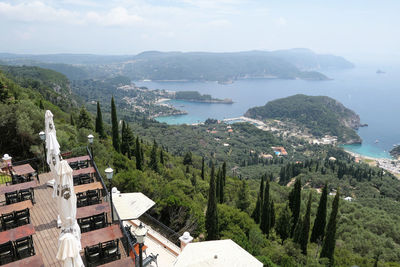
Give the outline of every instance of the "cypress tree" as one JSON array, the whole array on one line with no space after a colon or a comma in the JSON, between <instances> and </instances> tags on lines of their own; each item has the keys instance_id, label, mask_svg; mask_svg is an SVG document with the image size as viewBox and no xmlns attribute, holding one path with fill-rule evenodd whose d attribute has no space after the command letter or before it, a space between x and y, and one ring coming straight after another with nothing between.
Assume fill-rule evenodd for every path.
<instances>
[{"instance_id":1,"label":"cypress tree","mask_svg":"<svg viewBox=\"0 0 400 267\"><path fill-rule=\"evenodd\" d=\"M133 135L132 131L129 126L129 124L124 121L122 122L121 141L121 147L120 145L121 152L122 154L127 155L129 159L131 158L133 147L135 144L135 139Z\"/></svg>"},{"instance_id":2,"label":"cypress tree","mask_svg":"<svg viewBox=\"0 0 400 267\"><path fill-rule=\"evenodd\" d=\"M217 201L219 204L220 198L220 182L221 174L221 170L219 167L216 177L216 195Z\"/></svg>"},{"instance_id":3,"label":"cypress tree","mask_svg":"<svg viewBox=\"0 0 400 267\"><path fill-rule=\"evenodd\" d=\"M255 208L251 216L257 224L260 223L261 210L263 201L264 187L264 174L261 178L260 186L257 200Z\"/></svg>"},{"instance_id":4,"label":"cypress tree","mask_svg":"<svg viewBox=\"0 0 400 267\"><path fill-rule=\"evenodd\" d=\"M328 196L327 188L327 184L325 184L324 188L323 188L318 207L316 216L313 227L311 236L310 241L315 243L322 242L324 235L326 223L327 205L327 194Z\"/></svg>"},{"instance_id":5,"label":"cypress tree","mask_svg":"<svg viewBox=\"0 0 400 267\"><path fill-rule=\"evenodd\" d=\"M296 179L296 181L292 190L289 195L289 206L292 212L293 224L292 223L291 237L293 237L294 231L296 227L297 223L299 219L301 203L301 181L300 179Z\"/></svg>"},{"instance_id":6,"label":"cypress tree","mask_svg":"<svg viewBox=\"0 0 400 267\"><path fill-rule=\"evenodd\" d=\"M183 160L183 164L186 165L191 165L192 163L192 154L189 150L185 155Z\"/></svg>"},{"instance_id":7,"label":"cypress tree","mask_svg":"<svg viewBox=\"0 0 400 267\"><path fill-rule=\"evenodd\" d=\"M206 219L205 223L207 235L206 240L219 240L218 223L217 203L216 199L215 182L215 174L214 165L212 162L211 169L211 174L209 188L209 193L207 209L206 214Z\"/></svg>"},{"instance_id":8,"label":"cypress tree","mask_svg":"<svg viewBox=\"0 0 400 267\"><path fill-rule=\"evenodd\" d=\"M137 137L136 140L135 154L136 160L136 169L143 171L141 170L143 170L141 152L141 148L139 140L139 137Z\"/></svg>"},{"instance_id":9,"label":"cypress tree","mask_svg":"<svg viewBox=\"0 0 400 267\"><path fill-rule=\"evenodd\" d=\"M153 146L151 151L150 158L149 167L156 172L159 172L158 166L157 153L157 149L158 147L156 141L154 140Z\"/></svg>"},{"instance_id":10,"label":"cypress tree","mask_svg":"<svg viewBox=\"0 0 400 267\"><path fill-rule=\"evenodd\" d=\"M123 155L125 155L126 154L128 149L128 145L126 141L127 141L126 138L125 121L122 121L121 137L121 141L120 150Z\"/></svg>"},{"instance_id":11,"label":"cypress tree","mask_svg":"<svg viewBox=\"0 0 400 267\"><path fill-rule=\"evenodd\" d=\"M112 143L114 148L118 153L120 150L120 144L119 131L117 115L116 111L116 107L114 101L114 97L112 97L111 102L111 110L112 128Z\"/></svg>"},{"instance_id":12,"label":"cypress tree","mask_svg":"<svg viewBox=\"0 0 400 267\"><path fill-rule=\"evenodd\" d=\"M72 114L70 114L70 124L73 126L75 126L75 122Z\"/></svg>"},{"instance_id":13,"label":"cypress tree","mask_svg":"<svg viewBox=\"0 0 400 267\"><path fill-rule=\"evenodd\" d=\"M310 192L307 204L306 215L305 213L302 225L302 229L300 239L299 241L302 252L305 255L307 255L307 247L309 236L310 226L311 206L312 196L312 192Z\"/></svg>"},{"instance_id":14,"label":"cypress tree","mask_svg":"<svg viewBox=\"0 0 400 267\"><path fill-rule=\"evenodd\" d=\"M100 135L98 136L102 139L104 139L106 136L104 132L104 129L100 104L101 103L97 102L97 111L95 125L95 131Z\"/></svg>"},{"instance_id":15,"label":"cypress tree","mask_svg":"<svg viewBox=\"0 0 400 267\"><path fill-rule=\"evenodd\" d=\"M326 232L325 238L323 242L322 249L320 255L321 258L328 258L330 261L330 265L333 265L334 261L334 252L336 240L336 232L337 216L339 205L339 191L338 189L332 205L332 209L327 227Z\"/></svg>"},{"instance_id":16,"label":"cypress tree","mask_svg":"<svg viewBox=\"0 0 400 267\"><path fill-rule=\"evenodd\" d=\"M299 218L295 228L293 232L293 242L298 243L296 244L300 244L300 240L302 228L302 222L303 224L302 218Z\"/></svg>"},{"instance_id":17,"label":"cypress tree","mask_svg":"<svg viewBox=\"0 0 400 267\"><path fill-rule=\"evenodd\" d=\"M160 162L163 166L164 164L164 157L163 150L161 147L160 152Z\"/></svg>"},{"instance_id":18,"label":"cypress tree","mask_svg":"<svg viewBox=\"0 0 400 267\"><path fill-rule=\"evenodd\" d=\"M195 174L193 172L191 180L192 185L196 188L197 182Z\"/></svg>"},{"instance_id":19,"label":"cypress tree","mask_svg":"<svg viewBox=\"0 0 400 267\"><path fill-rule=\"evenodd\" d=\"M274 202L275 201L271 200L270 205L270 229L273 229L275 225L275 215Z\"/></svg>"},{"instance_id":20,"label":"cypress tree","mask_svg":"<svg viewBox=\"0 0 400 267\"><path fill-rule=\"evenodd\" d=\"M219 184L220 182L219 190L220 190L219 195L220 199L219 197L219 202L221 205L224 201L224 189L223 174L223 170L220 175Z\"/></svg>"},{"instance_id":21,"label":"cypress tree","mask_svg":"<svg viewBox=\"0 0 400 267\"><path fill-rule=\"evenodd\" d=\"M224 160L222 167L223 182L224 187L226 183L226 163Z\"/></svg>"},{"instance_id":22,"label":"cypress tree","mask_svg":"<svg viewBox=\"0 0 400 267\"><path fill-rule=\"evenodd\" d=\"M241 187L238 192L238 199L236 203L236 207L241 210L245 212L246 212L250 204L249 196L249 192L248 187L246 180L243 180L241 184ZM222 175L221 177L221 183L222 181Z\"/></svg>"},{"instance_id":23,"label":"cypress tree","mask_svg":"<svg viewBox=\"0 0 400 267\"><path fill-rule=\"evenodd\" d=\"M85 108L86 107L82 106L78 119L77 126L79 128L84 128L92 130L93 126L92 124L92 120L89 114Z\"/></svg>"},{"instance_id":24,"label":"cypress tree","mask_svg":"<svg viewBox=\"0 0 400 267\"><path fill-rule=\"evenodd\" d=\"M202 158L201 176L202 180L205 180L205 175L204 170L205 172L205 168L204 155Z\"/></svg>"},{"instance_id":25,"label":"cypress tree","mask_svg":"<svg viewBox=\"0 0 400 267\"><path fill-rule=\"evenodd\" d=\"M276 229L276 231L280 237L282 241L282 246L284 242L288 237L289 237L291 229L291 224L292 216L288 205L285 206L285 207L278 218L275 229Z\"/></svg>"},{"instance_id":26,"label":"cypress tree","mask_svg":"<svg viewBox=\"0 0 400 267\"><path fill-rule=\"evenodd\" d=\"M260 228L264 234L266 234L268 238L270 227L270 213L269 194L269 181L267 178L264 192L263 203L262 210L260 226Z\"/></svg>"}]
</instances>

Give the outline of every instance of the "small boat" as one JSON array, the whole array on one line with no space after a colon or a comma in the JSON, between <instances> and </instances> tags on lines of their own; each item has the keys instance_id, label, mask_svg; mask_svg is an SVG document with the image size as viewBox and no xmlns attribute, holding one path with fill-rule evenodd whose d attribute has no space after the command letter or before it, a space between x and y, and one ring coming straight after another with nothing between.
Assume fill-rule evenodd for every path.
<instances>
[{"instance_id":1,"label":"small boat","mask_svg":"<svg viewBox=\"0 0 400 267\"><path fill-rule=\"evenodd\" d=\"M377 139L376 138L375 143L379 143L379 140Z\"/></svg>"}]
</instances>

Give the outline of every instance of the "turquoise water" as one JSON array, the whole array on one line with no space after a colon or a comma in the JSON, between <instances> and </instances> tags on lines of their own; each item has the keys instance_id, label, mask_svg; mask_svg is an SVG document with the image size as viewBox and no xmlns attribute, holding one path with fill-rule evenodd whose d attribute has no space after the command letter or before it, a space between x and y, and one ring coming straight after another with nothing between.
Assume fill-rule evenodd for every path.
<instances>
[{"instance_id":1,"label":"turquoise water","mask_svg":"<svg viewBox=\"0 0 400 267\"><path fill-rule=\"evenodd\" d=\"M170 124L190 124L200 122L210 118L220 119L238 117L244 114L250 107L264 105L267 101L300 93L310 95L325 95L335 98L360 115L361 123L368 123L368 127L361 128L358 132L363 140L363 145L355 145L345 146L346 149L369 157L390 157L388 152L396 144L400 143L400 125L397 120L400 113L400 67L379 65L370 67L357 67L350 70L323 72L334 80L318 81L260 79L240 80L228 85L222 85L215 82L135 82L140 86L145 86L152 89L162 89L179 91L188 90L195 90L205 94L210 94L214 97L221 98L233 98L234 104L221 104L199 103L180 101L170 101L170 103L179 109L185 110L189 113L185 115L156 118L158 121ZM386 74L376 74L377 68L385 70Z\"/></svg>"}]
</instances>

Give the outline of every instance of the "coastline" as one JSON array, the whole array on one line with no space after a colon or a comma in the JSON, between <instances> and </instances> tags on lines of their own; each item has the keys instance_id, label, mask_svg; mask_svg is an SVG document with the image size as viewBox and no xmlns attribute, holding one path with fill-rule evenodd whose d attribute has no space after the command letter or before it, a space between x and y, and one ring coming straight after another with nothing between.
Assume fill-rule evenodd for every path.
<instances>
[{"instance_id":1,"label":"coastline","mask_svg":"<svg viewBox=\"0 0 400 267\"><path fill-rule=\"evenodd\" d=\"M370 166L379 167L391 173L397 177L400 181L400 160L398 159L382 158L378 158L367 156L366 156L344 149L347 153L354 157L355 157L355 161L358 162L362 161L370 165Z\"/></svg>"},{"instance_id":2,"label":"coastline","mask_svg":"<svg viewBox=\"0 0 400 267\"><path fill-rule=\"evenodd\" d=\"M161 98L157 100L156 99L155 104L162 104L162 103L170 100L172 99L166 98Z\"/></svg>"}]
</instances>

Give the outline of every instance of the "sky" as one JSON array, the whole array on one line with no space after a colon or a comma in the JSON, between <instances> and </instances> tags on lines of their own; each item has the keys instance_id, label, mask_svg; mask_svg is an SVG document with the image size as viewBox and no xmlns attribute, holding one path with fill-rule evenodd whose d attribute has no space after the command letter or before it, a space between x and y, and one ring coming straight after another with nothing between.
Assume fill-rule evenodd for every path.
<instances>
[{"instance_id":1,"label":"sky","mask_svg":"<svg viewBox=\"0 0 400 267\"><path fill-rule=\"evenodd\" d=\"M395 0L207 0L58 0L25 1L21 0L0 0L0 52L41 54L62 53L121 54L135 54L148 50L171 51L202 51L225 52L253 50L272 50L294 48L309 48L319 53L327 53L339 55L352 59L374 59L379 58L391 60L400 59L400 1Z\"/></svg>"}]
</instances>

